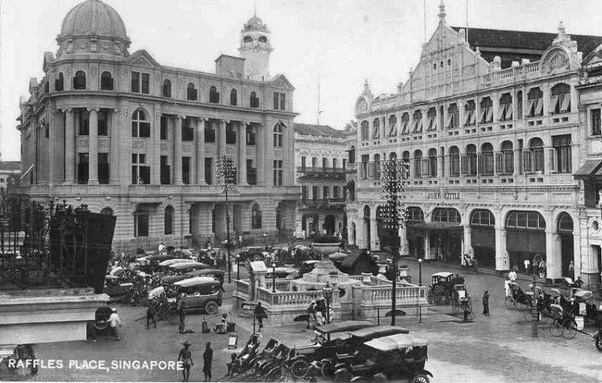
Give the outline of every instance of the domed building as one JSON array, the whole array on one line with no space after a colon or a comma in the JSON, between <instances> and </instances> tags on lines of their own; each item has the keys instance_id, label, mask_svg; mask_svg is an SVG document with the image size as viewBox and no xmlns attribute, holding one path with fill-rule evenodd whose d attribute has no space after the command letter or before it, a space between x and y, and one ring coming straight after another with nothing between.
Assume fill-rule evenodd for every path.
<instances>
[{"instance_id":1,"label":"domed building","mask_svg":"<svg viewBox=\"0 0 602 383\"><path fill-rule=\"evenodd\" d=\"M102 0L86 0L68 11L56 39L58 46L56 53L44 53L43 79L31 79L29 84L30 98L22 101L18 129L21 133L23 190L39 201L64 200L73 205L87 204L92 211L114 214L118 217L113 246L116 250L154 246L161 241L174 245L203 244L210 238L225 239L227 214L230 218L232 236L247 238L289 234L294 230L295 205L299 190L294 185L293 157L285 154L293 152L293 87L284 75L269 76L270 35L266 25L255 15L244 25L241 34L240 57L221 55L216 59L215 73L160 65L145 49L129 53L131 43L123 20L116 10ZM230 158L234 169L228 179L236 184L226 206L220 174L216 172L219 158Z\"/></svg>"}]
</instances>

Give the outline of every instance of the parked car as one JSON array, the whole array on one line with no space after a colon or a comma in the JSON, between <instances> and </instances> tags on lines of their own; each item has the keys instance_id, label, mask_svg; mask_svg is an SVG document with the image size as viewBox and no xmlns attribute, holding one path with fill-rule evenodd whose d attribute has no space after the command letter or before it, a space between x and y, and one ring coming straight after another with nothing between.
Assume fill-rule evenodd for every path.
<instances>
[{"instance_id":1,"label":"parked car","mask_svg":"<svg viewBox=\"0 0 602 383\"><path fill-rule=\"evenodd\" d=\"M181 298L183 301L183 309L187 312L194 312L203 311L210 315L217 314L219 306L222 306L222 295L220 287L220 282L211 277L194 277L175 282L174 284L178 293L182 293L185 295Z\"/></svg>"},{"instance_id":2,"label":"parked car","mask_svg":"<svg viewBox=\"0 0 602 383\"><path fill-rule=\"evenodd\" d=\"M266 247L258 246L247 247L243 248L239 254L241 262L246 262L247 260L252 261L260 261L265 259L264 252L271 253L274 249L270 246Z\"/></svg>"},{"instance_id":3,"label":"parked car","mask_svg":"<svg viewBox=\"0 0 602 383\"><path fill-rule=\"evenodd\" d=\"M543 289L544 293L549 294L551 289L557 289L565 298L569 299L573 296L575 292L581 290L574 283L571 278L564 277L562 278L546 278L543 285Z\"/></svg>"}]
</instances>

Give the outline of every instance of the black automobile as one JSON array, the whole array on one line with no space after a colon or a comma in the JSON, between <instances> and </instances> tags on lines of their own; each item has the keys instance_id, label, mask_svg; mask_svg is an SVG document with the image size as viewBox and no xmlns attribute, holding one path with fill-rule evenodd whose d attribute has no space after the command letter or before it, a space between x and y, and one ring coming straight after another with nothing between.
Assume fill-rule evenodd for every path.
<instances>
[{"instance_id":1,"label":"black automobile","mask_svg":"<svg viewBox=\"0 0 602 383\"><path fill-rule=\"evenodd\" d=\"M243 248L239 254L241 262L246 262L247 260L252 261L260 261L264 260L264 252L271 253L274 249L270 246L265 247L259 246L252 246Z\"/></svg>"},{"instance_id":2,"label":"black automobile","mask_svg":"<svg viewBox=\"0 0 602 383\"><path fill-rule=\"evenodd\" d=\"M96 340L99 335L103 335L106 336L110 335L109 318L112 313L112 308L108 306L101 306L96 310L95 315L95 320L87 322L87 337L90 339Z\"/></svg>"}]
</instances>

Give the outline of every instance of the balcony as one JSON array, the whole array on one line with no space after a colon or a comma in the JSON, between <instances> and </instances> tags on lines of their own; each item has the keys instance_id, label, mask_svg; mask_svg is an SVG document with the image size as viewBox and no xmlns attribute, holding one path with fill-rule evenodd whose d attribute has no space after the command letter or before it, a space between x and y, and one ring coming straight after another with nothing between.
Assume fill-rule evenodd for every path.
<instances>
[{"instance_id":1,"label":"balcony","mask_svg":"<svg viewBox=\"0 0 602 383\"><path fill-rule=\"evenodd\" d=\"M301 199L302 208L341 208L345 206L346 202L346 198L328 198L324 199Z\"/></svg>"},{"instance_id":2,"label":"balcony","mask_svg":"<svg viewBox=\"0 0 602 383\"><path fill-rule=\"evenodd\" d=\"M300 166L302 167L297 167L297 171L299 174L298 181L309 180L319 180L317 179L327 180L344 181L347 170L343 168L321 167L304 167Z\"/></svg>"},{"instance_id":3,"label":"balcony","mask_svg":"<svg viewBox=\"0 0 602 383\"><path fill-rule=\"evenodd\" d=\"M343 168L323 167L307 167L300 166L302 167L297 167L297 172L311 174L319 173L330 174L343 174L347 172L347 169Z\"/></svg>"}]
</instances>

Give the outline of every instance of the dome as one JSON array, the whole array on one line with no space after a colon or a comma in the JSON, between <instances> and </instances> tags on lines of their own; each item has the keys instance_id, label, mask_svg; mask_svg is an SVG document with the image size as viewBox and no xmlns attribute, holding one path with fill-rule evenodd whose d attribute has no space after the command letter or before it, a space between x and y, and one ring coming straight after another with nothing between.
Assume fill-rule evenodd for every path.
<instances>
[{"instance_id":1,"label":"dome","mask_svg":"<svg viewBox=\"0 0 602 383\"><path fill-rule=\"evenodd\" d=\"M263 21L258 17L254 15L254 16L250 18L244 26L244 30L246 31L255 30L260 31L267 32L267 25L263 23Z\"/></svg>"},{"instance_id":2,"label":"dome","mask_svg":"<svg viewBox=\"0 0 602 383\"><path fill-rule=\"evenodd\" d=\"M116 11L111 7L100 0L86 0L76 6L68 12L63 22L59 39L76 36L86 36L95 35L101 37L116 38L124 40L129 42L124 22Z\"/></svg>"}]
</instances>

